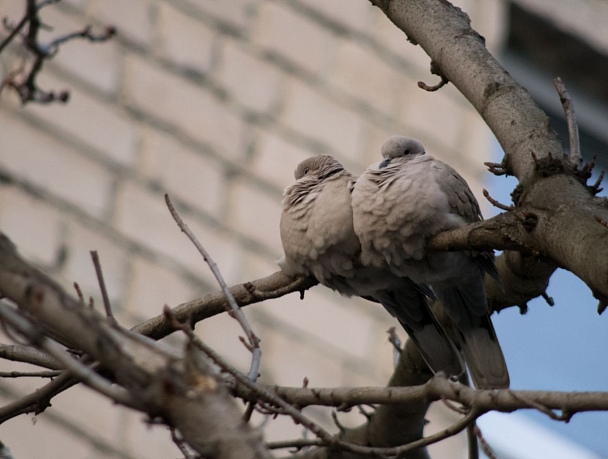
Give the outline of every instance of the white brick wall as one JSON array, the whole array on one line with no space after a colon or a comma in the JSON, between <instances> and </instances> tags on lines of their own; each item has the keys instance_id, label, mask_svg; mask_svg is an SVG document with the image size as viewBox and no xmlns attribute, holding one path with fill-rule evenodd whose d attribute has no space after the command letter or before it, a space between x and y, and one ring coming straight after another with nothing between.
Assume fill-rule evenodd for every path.
<instances>
[{"instance_id":1,"label":"white brick wall","mask_svg":"<svg viewBox=\"0 0 608 459\"><path fill-rule=\"evenodd\" d=\"M218 288L207 266L175 224L164 204L164 193L169 192L186 221L217 262L229 285L270 274L282 252L278 229L281 190L293 181L293 169L303 158L320 153L335 154L357 174L379 158L380 144L390 134L403 133L419 137L435 155L448 159L472 180L480 180L492 135L453 87L431 94L418 90L416 81L436 82L428 72L429 58L365 0L65 0L58 6L46 7L44 19L58 34L88 25L115 24L119 36L104 45L76 42L64 46L39 80L45 88L71 89L69 104L20 107L8 92L0 96L0 173L7 178L0 186L0 226L18 245L23 254L55 275L69 289L74 280L100 305L89 251L98 249L112 300L125 326L160 313L163 304L176 305ZM391 373L392 352L384 331L395 322L380 307L362 300L348 300L317 286L301 302L296 294L245 309L263 343L263 380L296 385L307 375L313 385L383 385ZM29 415L2 425L3 439L18 457L132 458L175 457L179 454L165 429L143 425L141 415L114 407L82 387L55 399L33 426ZM196 332L246 370L249 357L238 340L239 330L231 318L224 315L198 325ZM470 0L469 13L491 44L499 42L502 13L500 0ZM0 380L0 396L3 403L38 386L36 380L18 384ZM301 432L290 420L279 419L268 428L269 439L298 437ZM18 19L23 9L17 0L0 3L0 15ZM0 69L10 58L0 55ZM318 417L332 426L326 413ZM1 371L13 366L0 361Z\"/></svg>"}]
</instances>

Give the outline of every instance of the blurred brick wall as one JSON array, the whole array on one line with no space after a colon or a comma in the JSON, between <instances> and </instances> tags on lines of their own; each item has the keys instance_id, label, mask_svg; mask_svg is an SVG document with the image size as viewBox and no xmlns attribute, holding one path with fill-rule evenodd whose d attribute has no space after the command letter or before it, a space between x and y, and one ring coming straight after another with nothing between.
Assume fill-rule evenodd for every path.
<instances>
[{"instance_id":1,"label":"blurred brick wall","mask_svg":"<svg viewBox=\"0 0 608 459\"><path fill-rule=\"evenodd\" d=\"M418 79L434 85L438 78L429 74L429 58L365 0L128 0L64 0L60 5L44 8L42 18L53 30L44 33L47 38L93 24L115 24L119 36L105 44L70 42L43 71L39 82L44 88L71 89L69 104L20 106L13 95L5 91L0 100L0 228L16 243L23 254L70 288L74 280L100 303L89 251L99 251L114 308L127 327L161 312L163 304L176 305L218 288L205 264L173 222L164 204L163 194L168 191L190 227L214 257L230 285L273 273L281 251L278 227L282 189L293 181L293 168L305 157L321 153L333 154L356 174L378 159L380 144L390 134L403 133L423 140L429 152L450 162L467 178L479 197L492 135L464 98L450 85L432 94L416 88ZM300 302L296 294L245 309L263 343L263 380L299 386L306 375L312 386L384 385L391 373L392 353L384 331L394 323L382 309L362 301L346 300L322 288L315 288ZM119 409L82 386L53 399L53 407L34 419L24 415L1 426L0 437L18 457L131 458L177 457L179 453L163 428L145 426L139 413ZM238 340L239 328L226 316L199 323L197 333L245 370L250 357ZM473 23L494 50L502 38L503 6L499 0L471 0L456 2L472 16ZM37 380L0 381L0 402L5 403L42 385ZM268 423L268 439L298 437L302 430L286 418ZM19 21L24 7L21 0L0 0L0 15ZM18 57L14 48L0 57L0 73L6 74ZM457 438L435 448L450 458L463 441ZM362 420L355 415L344 415L346 425L356 425ZM311 409L312 414L329 423L327 415ZM14 369L5 361L0 361L0 370ZM428 427L439 430L439 420Z\"/></svg>"}]
</instances>

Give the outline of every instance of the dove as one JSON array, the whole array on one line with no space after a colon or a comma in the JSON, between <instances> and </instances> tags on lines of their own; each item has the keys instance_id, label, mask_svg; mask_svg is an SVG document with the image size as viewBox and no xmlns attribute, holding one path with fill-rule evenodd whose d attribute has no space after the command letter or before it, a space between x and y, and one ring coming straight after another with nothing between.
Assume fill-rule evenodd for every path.
<instances>
[{"instance_id":1,"label":"dove","mask_svg":"<svg viewBox=\"0 0 608 459\"><path fill-rule=\"evenodd\" d=\"M449 165L426 154L423 146L419 141L402 136L392 136L382 145L381 152L384 159L378 164L370 166L357 180L352 191L353 227L361 245L361 263L367 266L387 269L397 276L407 277L419 284L428 284L442 304L454 327L474 384L480 388L505 388L509 386L509 376L504 357L488 313L484 282L484 271L499 281L492 254L463 252L427 253L425 249L426 241L440 232L461 227L482 219L478 203L464 179Z\"/></svg>"},{"instance_id":2,"label":"dove","mask_svg":"<svg viewBox=\"0 0 608 459\"><path fill-rule=\"evenodd\" d=\"M383 268L369 267L362 265L360 260L361 246L354 231L350 189L355 178L332 156L320 155L306 159L297 166L294 174L296 182L284 190L280 226L280 231L284 254L279 264L286 275L312 275L322 284L346 296L358 296L382 304L388 312L397 319L414 342L432 371L443 371L449 376L457 376L464 373L464 366L460 354L433 316L427 304L425 295L432 295L427 286L419 286L407 278L398 276Z\"/></svg>"}]
</instances>

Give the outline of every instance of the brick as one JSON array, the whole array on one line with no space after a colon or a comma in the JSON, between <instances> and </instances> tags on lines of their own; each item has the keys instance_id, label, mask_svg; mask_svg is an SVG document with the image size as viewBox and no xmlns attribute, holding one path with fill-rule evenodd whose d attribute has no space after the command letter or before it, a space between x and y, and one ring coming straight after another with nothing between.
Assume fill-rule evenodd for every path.
<instances>
[{"instance_id":1,"label":"brick","mask_svg":"<svg viewBox=\"0 0 608 459\"><path fill-rule=\"evenodd\" d=\"M461 139L462 123L466 110L463 105L448 95L448 91L427 92L416 88L409 91L403 99L404 113L404 122L413 137L419 136L421 141L425 144L424 135L446 146L458 145ZM436 128L441 125L441 129ZM454 97L463 97L457 95Z\"/></svg>"},{"instance_id":2,"label":"brick","mask_svg":"<svg viewBox=\"0 0 608 459\"><path fill-rule=\"evenodd\" d=\"M0 185L0 228L16 245L19 251L25 258L43 266L52 266L56 264L62 246L63 217L59 212L40 199L34 198L13 187L6 185Z\"/></svg>"},{"instance_id":3,"label":"brick","mask_svg":"<svg viewBox=\"0 0 608 459\"><path fill-rule=\"evenodd\" d=\"M493 152L499 149L498 145L493 133L477 112L470 108L465 111L463 121L463 130L462 139L458 146L458 152L462 157L463 162L468 163L469 168L475 169L479 172L485 173L487 169L482 163L486 161L494 161Z\"/></svg>"},{"instance_id":4,"label":"brick","mask_svg":"<svg viewBox=\"0 0 608 459\"><path fill-rule=\"evenodd\" d=\"M113 39L100 43L94 43L86 40L74 39L60 46L59 51L55 57L50 61L53 66L58 66L101 91L112 96L117 94L122 70L122 59L117 40ZM81 30L90 24L90 20L82 17L76 17L63 13L58 7L53 8L42 8L41 13L42 21L52 27L52 30L41 30L41 42L47 42L60 36ZM93 33L103 33L103 27L93 27ZM65 87L65 82L60 85Z\"/></svg>"},{"instance_id":5,"label":"brick","mask_svg":"<svg viewBox=\"0 0 608 459\"><path fill-rule=\"evenodd\" d=\"M216 34L202 22L192 18L167 4L159 4L159 26L160 32L158 46L163 57L180 67L203 74L208 73L211 65L213 49Z\"/></svg>"},{"instance_id":6,"label":"brick","mask_svg":"<svg viewBox=\"0 0 608 459\"><path fill-rule=\"evenodd\" d=\"M291 89L282 118L285 123L295 130L327 145L333 150L352 160L360 160L359 154L363 125L363 121L359 115L339 105L316 92L311 88L298 81L294 80L291 85Z\"/></svg>"},{"instance_id":7,"label":"brick","mask_svg":"<svg viewBox=\"0 0 608 459\"><path fill-rule=\"evenodd\" d=\"M173 442L168 428L163 425L154 425L146 422L142 414L136 411L130 411L125 414L123 422L122 442L121 449L135 458L154 458L158 457L169 458L179 458L181 454Z\"/></svg>"},{"instance_id":8,"label":"brick","mask_svg":"<svg viewBox=\"0 0 608 459\"><path fill-rule=\"evenodd\" d=\"M195 298L200 292L184 280L180 274L161 265L139 258L134 258L131 268L130 283L127 305L128 310L137 317L148 318L162 313L163 306L166 304L172 307Z\"/></svg>"},{"instance_id":9,"label":"brick","mask_svg":"<svg viewBox=\"0 0 608 459\"><path fill-rule=\"evenodd\" d=\"M113 402L106 397L101 395L82 385L78 385L65 392L64 392L53 398L53 406L54 414L58 414L77 426L103 441L104 440L111 444L115 442L120 433L119 419L121 415L121 411L126 409L119 407ZM82 409L74 409L75 406ZM95 413L94 417L90 413Z\"/></svg>"},{"instance_id":10,"label":"brick","mask_svg":"<svg viewBox=\"0 0 608 459\"><path fill-rule=\"evenodd\" d=\"M166 256L179 260L184 263L186 259L191 263L195 262L194 250L189 250L188 240L181 232L173 220L165 204L162 194L158 193L153 193L133 183L125 183L118 192L115 214L115 227L124 234L153 251Z\"/></svg>"},{"instance_id":11,"label":"brick","mask_svg":"<svg viewBox=\"0 0 608 459\"><path fill-rule=\"evenodd\" d=\"M268 247L272 254L281 255L281 246L279 230L279 224L281 209L279 194L273 195L260 190L248 181L243 180L234 185L231 195L231 204L230 221L232 226L242 234Z\"/></svg>"},{"instance_id":12,"label":"brick","mask_svg":"<svg viewBox=\"0 0 608 459\"><path fill-rule=\"evenodd\" d=\"M505 19L508 13L508 4L500 0L491 0L484 2L478 2L474 5L467 7L466 12L471 15L473 28L479 32L486 40L486 47L495 55L500 53L504 48L508 32L508 23ZM591 21L585 21L585 31L590 22ZM608 18L608 10L607 8L605 18ZM598 31L604 29L595 29ZM608 34L604 34L607 38Z\"/></svg>"},{"instance_id":13,"label":"brick","mask_svg":"<svg viewBox=\"0 0 608 459\"><path fill-rule=\"evenodd\" d=\"M373 19L373 7L371 3L363 2L352 2L352 0L333 0L329 2L322 0L299 0L301 3L306 5L328 19L339 24L344 27L361 32L366 32L371 28Z\"/></svg>"},{"instance_id":14,"label":"brick","mask_svg":"<svg viewBox=\"0 0 608 459\"><path fill-rule=\"evenodd\" d=\"M247 28L256 0L187 0L189 3L206 14L208 14L236 28L237 30L242 31Z\"/></svg>"},{"instance_id":15,"label":"brick","mask_svg":"<svg viewBox=\"0 0 608 459\"><path fill-rule=\"evenodd\" d=\"M230 362L245 373L248 371L251 360L251 354L239 339L244 333L238 322L225 313L214 316L198 323L196 327L196 333L202 340ZM251 317L251 312L244 308L243 312L247 317L249 322ZM251 324L255 331L260 333L260 328ZM263 349L265 345L261 345Z\"/></svg>"},{"instance_id":16,"label":"brick","mask_svg":"<svg viewBox=\"0 0 608 459\"><path fill-rule=\"evenodd\" d=\"M392 67L369 49L354 41L343 39L340 44L336 65L330 76L331 84L339 90L345 91L352 97L360 99L371 106L388 114L392 114L396 110L402 87L401 73ZM370 69L367 71L361 71L362 68Z\"/></svg>"},{"instance_id":17,"label":"brick","mask_svg":"<svg viewBox=\"0 0 608 459\"><path fill-rule=\"evenodd\" d=\"M257 18L254 36L254 41L274 54L279 55L307 72L314 74L320 74L326 71L332 59L335 46L335 37L327 30L320 25L307 18L281 3L265 2L258 7Z\"/></svg>"},{"instance_id":18,"label":"brick","mask_svg":"<svg viewBox=\"0 0 608 459\"><path fill-rule=\"evenodd\" d=\"M264 179L283 189L294 181L293 174L296 167L300 162L309 157L315 153L299 146L272 132L265 131L260 133L256 151L251 166L251 171L255 174Z\"/></svg>"},{"instance_id":19,"label":"brick","mask_svg":"<svg viewBox=\"0 0 608 459\"><path fill-rule=\"evenodd\" d=\"M407 37L405 33L393 24L380 9L375 9L374 13L376 21L373 29L375 38L377 42L385 47L391 52L395 54L415 67L421 78L425 75L433 76L428 73L430 68L430 58L420 46L414 45L407 41Z\"/></svg>"},{"instance_id":20,"label":"brick","mask_svg":"<svg viewBox=\"0 0 608 459\"><path fill-rule=\"evenodd\" d=\"M236 44L233 40L226 39L221 49L221 59L218 80L234 98L251 110L263 113L270 113L276 110L281 94L283 77L281 72L274 66L260 59Z\"/></svg>"},{"instance_id":21,"label":"brick","mask_svg":"<svg viewBox=\"0 0 608 459\"><path fill-rule=\"evenodd\" d=\"M242 279L243 266L242 265L243 249L237 243L235 239L224 231L205 225L193 220L190 226L197 236L200 241L213 259L220 271L225 281L228 285L232 285L238 282ZM206 280L214 291L220 288L212 272L208 266L199 255L193 269L196 269L196 273Z\"/></svg>"},{"instance_id":22,"label":"brick","mask_svg":"<svg viewBox=\"0 0 608 459\"><path fill-rule=\"evenodd\" d=\"M117 108L71 86L70 90L71 96L68 104L51 104L47 105L35 104L28 104L23 110L45 123L58 128L66 136L71 137L93 148L106 158L123 166L130 167L134 166L139 139L136 125ZM45 72L40 80L44 87L53 88L65 88L66 86L62 79Z\"/></svg>"},{"instance_id":23,"label":"brick","mask_svg":"<svg viewBox=\"0 0 608 459\"><path fill-rule=\"evenodd\" d=\"M369 317L357 307L351 307L351 300L339 297L336 292L324 291L320 288L307 291L303 302L294 296L290 296L280 301L280 305L275 301L268 305L264 304L260 308L278 320L313 337L323 346L326 346L344 357L357 358L363 359L368 357L369 347L373 340Z\"/></svg>"},{"instance_id":24,"label":"brick","mask_svg":"<svg viewBox=\"0 0 608 459\"><path fill-rule=\"evenodd\" d=\"M89 16L94 17L99 21L108 25L112 25L116 27L118 33L118 37L134 42L139 45L148 45L151 43L153 32L154 3L149 0L132 0L125 2L122 0L91 0L88 10Z\"/></svg>"},{"instance_id":25,"label":"brick","mask_svg":"<svg viewBox=\"0 0 608 459\"><path fill-rule=\"evenodd\" d=\"M118 193L115 221L116 228L124 234L140 244L157 253L168 257L210 282L214 279L203 259L192 244L176 225L171 216L160 193L152 193L141 187L131 183L126 183ZM226 281L230 283L235 271L238 271L240 263L235 242L223 233L210 227L199 223L194 216L186 212L180 212L181 217L187 224L221 269Z\"/></svg>"},{"instance_id":26,"label":"brick","mask_svg":"<svg viewBox=\"0 0 608 459\"><path fill-rule=\"evenodd\" d=\"M0 136L0 167L33 184L77 206L91 215L101 217L107 209L109 197L113 184L113 178L107 170L84 157L74 150L15 118L11 118L7 112L0 111L0 123L10 135Z\"/></svg>"},{"instance_id":27,"label":"brick","mask_svg":"<svg viewBox=\"0 0 608 459\"><path fill-rule=\"evenodd\" d=\"M223 166L216 160L198 151L188 148L172 137L152 131L146 134L146 142L142 152L144 159L147 177L173 196L186 202L194 208L199 209L215 217L219 218L225 204L223 197L225 193L225 172Z\"/></svg>"},{"instance_id":28,"label":"brick","mask_svg":"<svg viewBox=\"0 0 608 459\"><path fill-rule=\"evenodd\" d=\"M273 273L280 270L279 266L276 262L278 258L270 256L261 256L251 252L245 252L244 257L242 275L240 279L237 279L237 282L244 282L268 276Z\"/></svg>"},{"instance_id":29,"label":"brick","mask_svg":"<svg viewBox=\"0 0 608 459\"><path fill-rule=\"evenodd\" d=\"M102 303L98 301L101 297L99 286L90 252L94 250L98 252L108 294L115 309L121 307L124 300L126 285L128 254L111 240L99 233L81 225L71 220L67 226L66 259L62 276L66 281L70 293L74 292L72 284L77 281L86 297L93 296L97 305L101 307Z\"/></svg>"},{"instance_id":30,"label":"brick","mask_svg":"<svg viewBox=\"0 0 608 459\"><path fill-rule=\"evenodd\" d=\"M13 457L56 459L68 457L90 457L91 451L91 446L88 441L77 434L69 431L69 429L59 425L54 419L45 413L36 416L28 415L21 415L3 424L2 429L3 441L10 449ZM1 397L2 405L15 401Z\"/></svg>"},{"instance_id":31,"label":"brick","mask_svg":"<svg viewBox=\"0 0 608 459\"><path fill-rule=\"evenodd\" d=\"M256 331L262 341L262 349L263 355L261 372L262 376L262 381L280 385L297 387L302 385L304 378L308 377L311 387L338 387L343 384L339 371L335 371L339 358L330 352L321 352L319 347L311 345L303 345L303 341L294 333L279 333L275 332L269 335L271 340L265 339L264 331ZM348 385L354 385L354 381L350 381Z\"/></svg>"},{"instance_id":32,"label":"brick","mask_svg":"<svg viewBox=\"0 0 608 459\"><path fill-rule=\"evenodd\" d=\"M218 148L229 157L234 159L243 157L242 147L244 122L224 104L202 87L158 67L154 67L138 58L131 56L128 61L127 69L128 75L125 97L130 105L176 127L189 136Z\"/></svg>"},{"instance_id":33,"label":"brick","mask_svg":"<svg viewBox=\"0 0 608 459\"><path fill-rule=\"evenodd\" d=\"M381 147L384 141L393 135L400 133L398 128L393 129L386 125L380 126L371 123L367 123L365 131L365 139L362 143L362 166L365 168L370 165L381 161ZM350 171L354 174L362 172L363 168L358 171L354 170Z\"/></svg>"}]
</instances>

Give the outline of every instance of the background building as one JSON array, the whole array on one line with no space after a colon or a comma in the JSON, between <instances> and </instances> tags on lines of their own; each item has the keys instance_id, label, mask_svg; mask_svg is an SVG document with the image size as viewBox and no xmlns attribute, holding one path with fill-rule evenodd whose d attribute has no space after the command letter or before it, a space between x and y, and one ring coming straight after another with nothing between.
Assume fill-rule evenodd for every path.
<instances>
[{"instance_id":1,"label":"background building","mask_svg":"<svg viewBox=\"0 0 608 459\"><path fill-rule=\"evenodd\" d=\"M0 229L17 244L22 253L69 287L77 280L86 295L99 296L89 250L99 251L115 311L128 327L159 313L164 304L176 305L218 288L207 266L172 221L162 196L168 191L186 221L217 262L229 284L255 279L276 271L281 249L278 227L282 189L293 181L293 169L302 159L321 152L334 155L356 174L378 159L381 141L397 132L421 139L430 153L449 162L463 174L479 198L483 182L490 178L483 165L496 149L491 132L461 94L450 85L433 94L418 89L416 81L438 82L429 72L429 58L365 0L67 0L43 10L47 38L80 29L87 24L117 26L118 36L106 44L69 42L45 68L39 81L46 88L71 89L69 104L21 106L8 90L0 96ZM574 94L586 143L598 152L606 143L606 65L608 7L602 1L530 0L462 0L455 2L471 16L473 27L484 36L491 51L501 56L510 70L556 118L561 115L558 99L544 75L562 75ZM285 385L300 385L306 376L312 386L384 385L392 371L392 353L385 330L395 324L382 309L362 301L346 300L322 288L315 288L300 302L296 294L245 309L263 343L263 379ZM166 430L144 426L141 415L115 407L86 388L75 388L53 400L53 407L35 419L26 415L4 424L0 433L17 457L69 457L106 458L172 457L178 454ZM207 342L246 369L249 356L238 340L239 328L226 316L201 323L196 330ZM4 403L35 389L41 382L0 379L0 401ZM293 438L301 433L288 418L268 423L268 439ZM16 23L23 15L24 1L0 0L0 15ZM452 457L465 443L460 437L433 447L437 457ZM0 74L7 74L20 56L14 46L0 56ZM436 412L429 427L436 430L449 421L450 413ZM356 425L361 419L344 415L345 424ZM0 369L9 369L9 363L0 360Z\"/></svg>"}]
</instances>

